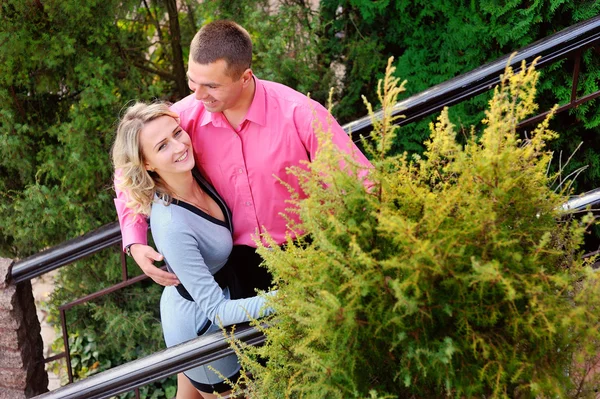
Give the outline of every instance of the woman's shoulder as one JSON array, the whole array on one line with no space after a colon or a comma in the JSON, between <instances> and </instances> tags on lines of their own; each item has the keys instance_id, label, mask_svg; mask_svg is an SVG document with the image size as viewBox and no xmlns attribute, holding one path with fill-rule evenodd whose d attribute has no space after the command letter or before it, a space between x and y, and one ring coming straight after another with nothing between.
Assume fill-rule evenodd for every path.
<instances>
[{"instance_id":1,"label":"woman's shoulder","mask_svg":"<svg viewBox=\"0 0 600 399\"><path fill-rule=\"evenodd\" d=\"M182 215L183 210L171 203L168 203L156 198L151 207L150 220L150 227L154 236L159 235L166 235L171 236L174 234L179 235L177 234L185 233L188 228L188 223L189 219L186 215Z\"/></svg>"},{"instance_id":2,"label":"woman's shoulder","mask_svg":"<svg viewBox=\"0 0 600 399\"><path fill-rule=\"evenodd\" d=\"M172 222L174 216L172 210L171 204L157 197L156 196L151 206L150 219L151 223L157 223L163 225L167 225Z\"/></svg>"}]
</instances>

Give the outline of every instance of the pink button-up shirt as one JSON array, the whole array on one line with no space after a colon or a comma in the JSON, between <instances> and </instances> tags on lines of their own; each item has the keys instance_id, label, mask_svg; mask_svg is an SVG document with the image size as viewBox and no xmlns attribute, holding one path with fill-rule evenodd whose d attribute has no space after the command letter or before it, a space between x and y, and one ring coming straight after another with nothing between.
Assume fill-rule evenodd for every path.
<instances>
[{"instance_id":1,"label":"pink button-up shirt","mask_svg":"<svg viewBox=\"0 0 600 399\"><path fill-rule=\"evenodd\" d=\"M297 179L286 173L286 167L301 166L300 161L314 159L317 149L317 140L313 127L316 118L326 130L330 125L335 145L352 155L357 161L369 168L370 163L351 141L346 133L323 106L289 87L276 83L255 78L256 88L253 101L244 120L237 131L233 129L222 113L211 113L206 111L201 101L196 100L193 94L174 104L171 108L179 114L181 127L189 133L193 144L196 165L223 198L232 212L234 230L233 235L235 245L257 246L252 237L267 231L277 243L284 243L286 233L286 219L280 215L291 205L285 202L290 199L289 191L275 176L287 183L297 191L301 192ZM126 194L117 190L116 206L120 221L124 247L134 243L147 244L147 223L143 217L135 216L125 206Z\"/></svg>"}]
</instances>

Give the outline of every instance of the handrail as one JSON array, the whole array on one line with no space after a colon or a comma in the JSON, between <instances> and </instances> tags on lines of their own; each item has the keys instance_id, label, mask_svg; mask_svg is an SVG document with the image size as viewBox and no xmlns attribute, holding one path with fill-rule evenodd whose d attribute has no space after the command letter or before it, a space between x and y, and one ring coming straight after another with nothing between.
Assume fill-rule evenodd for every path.
<instances>
[{"instance_id":1,"label":"handrail","mask_svg":"<svg viewBox=\"0 0 600 399\"><path fill-rule=\"evenodd\" d=\"M116 244L121 241L121 233L118 221L105 225L84 235L64 242L54 247L47 249L22 260L16 261L12 268L9 281L15 284L26 281L44 274Z\"/></svg>"},{"instance_id":2,"label":"handrail","mask_svg":"<svg viewBox=\"0 0 600 399\"><path fill-rule=\"evenodd\" d=\"M47 393L34 397L38 399L98 399L109 398L113 396L153 382L163 378L186 370L195 366L213 361L234 353L221 331L192 340L183 343L97 374ZM245 323L237 326L235 330L235 338L249 345L259 345L264 343L265 337L260 330Z\"/></svg>"},{"instance_id":3,"label":"handrail","mask_svg":"<svg viewBox=\"0 0 600 399\"><path fill-rule=\"evenodd\" d=\"M579 196L575 196L566 202L562 207L565 211L575 212L587 209L596 205L600 204L600 188L598 188L587 192Z\"/></svg>"},{"instance_id":4,"label":"handrail","mask_svg":"<svg viewBox=\"0 0 600 399\"><path fill-rule=\"evenodd\" d=\"M403 114L403 118L398 120L397 124L402 126L439 111L445 107L453 105L489 90L500 82L500 76L503 72L511 56L509 54L464 74L439 84L395 104L393 114ZM524 59L528 66L536 57L541 56L536 67L541 68L587 46L596 41L600 41L600 15L567 28L553 35L537 41L519 50L511 61L511 66L516 70L520 69L520 64ZM372 126L371 118L366 116L343 126L347 133L364 134L366 130ZM382 118L382 111L374 113L376 118Z\"/></svg>"}]
</instances>

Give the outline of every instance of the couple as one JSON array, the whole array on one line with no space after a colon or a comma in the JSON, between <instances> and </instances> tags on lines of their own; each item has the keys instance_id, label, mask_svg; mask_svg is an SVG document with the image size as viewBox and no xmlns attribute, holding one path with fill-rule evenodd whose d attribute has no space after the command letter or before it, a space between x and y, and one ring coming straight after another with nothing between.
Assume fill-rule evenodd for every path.
<instances>
[{"instance_id":1,"label":"couple","mask_svg":"<svg viewBox=\"0 0 600 399\"><path fill-rule=\"evenodd\" d=\"M264 309L265 298L255 296L255 288L267 290L270 284L268 273L259 266L261 259L255 252L253 237L267 231L280 245L286 238L286 220L282 217L290 197L288 190L276 177L300 192L297 179L286 173L286 168L314 158L317 150L316 125L331 130L334 143L368 169L368 162L324 107L288 87L254 77L251 69L252 47L250 36L242 27L230 21L216 21L204 26L192 40L187 76L192 94L168 108L165 104L136 104L128 109L120 122L113 151L113 160L116 170L117 207L125 249L148 276L166 287L161 298L161 319L166 343L169 347L217 330L219 325L234 324L269 313L270 309ZM202 365L178 376L178 398L214 397L211 392L224 392L228 389L221 376L234 380L240 368L234 355L211 364L221 375ZM145 216L150 216L153 238L160 253L146 245L147 224ZM171 273L156 268L152 262L164 258Z\"/></svg>"}]
</instances>

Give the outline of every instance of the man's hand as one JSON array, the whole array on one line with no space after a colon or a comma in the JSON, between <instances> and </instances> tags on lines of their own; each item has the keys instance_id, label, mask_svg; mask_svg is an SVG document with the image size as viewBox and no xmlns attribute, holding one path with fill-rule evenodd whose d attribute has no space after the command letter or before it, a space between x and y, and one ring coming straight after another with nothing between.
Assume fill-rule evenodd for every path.
<instances>
[{"instance_id":1,"label":"man's hand","mask_svg":"<svg viewBox=\"0 0 600 399\"><path fill-rule=\"evenodd\" d=\"M156 252L152 247L141 244L134 244L129 247L131 255L137 264L146 275L151 278L160 285L165 286L170 286L177 285L180 283L175 274L164 271L154 265L153 261L162 261L163 257L160 253Z\"/></svg>"}]
</instances>

